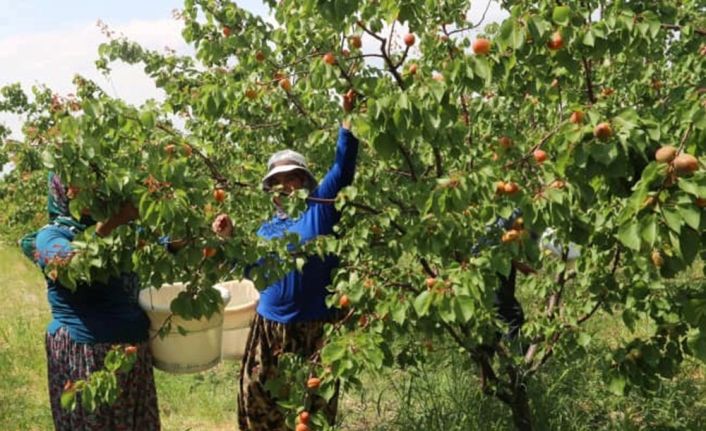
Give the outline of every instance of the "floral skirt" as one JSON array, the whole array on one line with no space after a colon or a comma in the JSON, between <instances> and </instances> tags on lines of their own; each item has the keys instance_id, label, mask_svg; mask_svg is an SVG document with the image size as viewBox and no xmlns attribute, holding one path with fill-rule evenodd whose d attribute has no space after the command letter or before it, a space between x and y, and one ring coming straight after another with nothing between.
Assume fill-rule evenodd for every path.
<instances>
[{"instance_id":1,"label":"floral skirt","mask_svg":"<svg viewBox=\"0 0 706 431\"><path fill-rule=\"evenodd\" d=\"M285 423L285 415L278 406L276 400L264 387L268 377L277 375L278 358L283 353L294 353L308 358L320 345L324 331L324 325L328 322L320 321L284 324L268 320L256 314L249 333L239 375L238 418L240 431L286 431L290 430ZM338 387L336 393L328 403L320 396L313 399L311 411L322 411L330 424L334 425L337 411Z\"/></svg>"},{"instance_id":2,"label":"floral skirt","mask_svg":"<svg viewBox=\"0 0 706 431\"><path fill-rule=\"evenodd\" d=\"M60 328L54 335L46 333L46 348L48 364L48 372L49 394L54 423L56 431L91 431L95 430L132 431L147 431L160 430L160 420L153 374L152 356L147 342L138 344L137 359L133 369L128 373L118 374L119 397L115 404L108 406L102 406L91 412L84 410L79 401L73 411L62 409L60 399L65 383L69 380L74 381L86 378L91 372L102 369L105 355L109 352L113 344L109 343L84 344L74 342L70 337L67 328Z\"/></svg>"}]
</instances>

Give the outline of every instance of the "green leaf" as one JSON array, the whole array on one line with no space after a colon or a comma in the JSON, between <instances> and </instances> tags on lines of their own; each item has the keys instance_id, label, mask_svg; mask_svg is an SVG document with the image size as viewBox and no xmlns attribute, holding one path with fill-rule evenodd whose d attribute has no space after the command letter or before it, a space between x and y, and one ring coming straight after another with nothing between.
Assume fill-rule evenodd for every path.
<instances>
[{"instance_id":1,"label":"green leaf","mask_svg":"<svg viewBox=\"0 0 706 431\"><path fill-rule=\"evenodd\" d=\"M690 205L686 206L679 206L678 209L679 214L689 227L698 230L700 225L701 219L701 209L694 205Z\"/></svg>"},{"instance_id":2,"label":"green leaf","mask_svg":"<svg viewBox=\"0 0 706 431\"><path fill-rule=\"evenodd\" d=\"M701 329L697 329L690 332L687 342L693 356L706 364L706 334Z\"/></svg>"},{"instance_id":3,"label":"green leaf","mask_svg":"<svg viewBox=\"0 0 706 431\"><path fill-rule=\"evenodd\" d=\"M593 32L590 30L585 33L585 34L582 40L582 43L587 46L594 47L595 45L595 38Z\"/></svg>"},{"instance_id":4,"label":"green leaf","mask_svg":"<svg viewBox=\"0 0 706 431\"><path fill-rule=\"evenodd\" d=\"M688 228L682 230L679 240L681 254L686 264L690 264L693 262L700 248L700 239L698 233Z\"/></svg>"},{"instance_id":5,"label":"green leaf","mask_svg":"<svg viewBox=\"0 0 706 431\"><path fill-rule=\"evenodd\" d=\"M392 136L386 132L381 134L377 135L373 141L373 146L383 159L389 159L395 152L397 148L394 136Z\"/></svg>"},{"instance_id":6,"label":"green leaf","mask_svg":"<svg viewBox=\"0 0 706 431\"><path fill-rule=\"evenodd\" d=\"M619 376L613 376L607 388L614 394L620 396L624 395L626 385L626 381L624 376L617 375Z\"/></svg>"},{"instance_id":7,"label":"green leaf","mask_svg":"<svg viewBox=\"0 0 706 431\"><path fill-rule=\"evenodd\" d=\"M653 247L657 236L657 218L654 214L641 220L641 237L650 248Z\"/></svg>"},{"instance_id":8,"label":"green leaf","mask_svg":"<svg viewBox=\"0 0 706 431\"><path fill-rule=\"evenodd\" d=\"M70 390L68 391L64 391L61 395L60 399L60 403L62 408L68 410L74 410L76 406L76 390Z\"/></svg>"},{"instance_id":9,"label":"green leaf","mask_svg":"<svg viewBox=\"0 0 706 431\"><path fill-rule=\"evenodd\" d=\"M154 128L155 122L155 117L153 112L149 111L145 111L140 114L140 121L144 128L149 129L150 129Z\"/></svg>"},{"instance_id":10,"label":"green leaf","mask_svg":"<svg viewBox=\"0 0 706 431\"><path fill-rule=\"evenodd\" d=\"M589 333L582 332L578 335L577 339L577 343L581 346L586 348L590 342L592 338Z\"/></svg>"},{"instance_id":11,"label":"green leaf","mask_svg":"<svg viewBox=\"0 0 706 431\"><path fill-rule=\"evenodd\" d=\"M670 209L665 208L663 211L664 219L668 227L673 231L679 233L681 229L683 222L682 218L679 213Z\"/></svg>"},{"instance_id":12,"label":"green leaf","mask_svg":"<svg viewBox=\"0 0 706 431\"><path fill-rule=\"evenodd\" d=\"M639 250L641 245L640 232L639 224L634 221L631 223L625 224L620 227L618 231L617 238L627 247L634 250Z\"/></svg>"},{"instance_id":13,"label":"green leaf","mask_svg":"<svg viewBox=\"0 0 706 431\"><path fill-rule=\"evenodd\" d=\"M680 189L687 193L695 196L700 197L699 187L698 184L683 178L680 178L677 184Z\"/></svg>"},{"instance_id":14,"label":"green leaf","mask_svg":"<svg viewBox=\"0 0 706 431\"><path fill-rule=\"evenodd\" d=\"M455 298L457 312L457 320L464 322L468 321L474 316L475 310L475 303L472 297L464 295L460 295ZM462 319L458 319L459 317Z\"/></svg>"},{"instance_id":15,"label":"green leaf","mask_svg":"<svg viewBox=\"0 0 706 431\"><path fill-rule=\"evenodd\" d=\"M406 314L407 308L404 306L400 304L395 304L391 311L391 316L393 321L398 324L401 325L405 322L406 318Z\"/></svg>"},{"instance_id":16,"label":"green leaf","mask_svg":"<svg viewBox=\"0 0 706 431\"><path fill-rule=\"evenodd\" d=\"M415 310L420 317L424 316L428 313L433 301L433 294L428 290L424 290L414 301L414 306Z\"/></svg>"},{"instance_id":17,"label":"green leaf","mask_svg":"<svg viewBox=\"0 0 706 431\"><path fill-rule=\"evenodd\" d=\"M552 18L554 22L560 25L564 26L569 24L569 20L571 12L570 7L566 6L556 6L553 11Z\"/></svg>"},{"instance_id":18,"label":"green leaf","mask_svg":"<svg viewBox=\"0 0 706 431\"><path fill-rule=\"evenodd\" d=\"M336 341L326 344L323 348L321 352L321 356L322 360L326 363L332 363L337 361L341 359L345 356L346 350L346 346L341 339Z\"/></svg>"},{"instance_id":19,"label":"green leaf","mask_svg":"<svg viewBox=\"0 0 706 431\"><path fill-rule=\"evenodd\" d=\"M490 79L491 75L491 70L490 66L486 60L474 57L474 70L475 74L486 81Z\"/></svg>"}]
</instances>

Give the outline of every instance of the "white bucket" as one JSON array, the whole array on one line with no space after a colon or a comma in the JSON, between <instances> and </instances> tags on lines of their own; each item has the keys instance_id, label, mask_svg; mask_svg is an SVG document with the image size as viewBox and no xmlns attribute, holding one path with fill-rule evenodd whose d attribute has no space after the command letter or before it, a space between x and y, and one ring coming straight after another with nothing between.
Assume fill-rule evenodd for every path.
<instances>
[{"instance_id":1,"label":"white bucket","mask_svg":"<svg viewBox=\"0 0 706 431\"><path fill-rule=\"evenodd\" d=\"M159 289L151 288L142 290L139 295L139 304L146 312L150 320L150 345L153 356L155 367L164 371L177 374L194 373L208 369L219 363L221 355L223 315L223 308L208 318L186 320L173 314L170 331L163 339L159 336L158 332L167 318L172 315L170 304L185 287L181 282L174 284L165 284ZM225 289L214 286L221 294L224 305L230 301L230 293ZM188 332L184 336L179 332L178 327L181 327Z\"/></svg>"},{"instance_id":2,"label":"white bucket","mask_svg":"<svg viewBox=\"0 0 706 431\"><path fill-rule=\"evenodd\" d=\"M255 315L259 297L259 293L252 282L248 280L234 280L221 283L216 285L229 291L231 300L225 309L225 314L223 326L223 332L222 355L223 359L239 359L243 356L251 322Z\"/></svg>"}]
</instances>

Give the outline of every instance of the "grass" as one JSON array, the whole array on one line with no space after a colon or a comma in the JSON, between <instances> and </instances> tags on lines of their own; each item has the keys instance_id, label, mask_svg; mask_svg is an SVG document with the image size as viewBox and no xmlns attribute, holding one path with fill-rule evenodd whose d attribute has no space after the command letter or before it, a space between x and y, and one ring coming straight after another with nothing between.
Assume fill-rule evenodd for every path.
<instances>
[{"instance_id":1,"label":"grass","mask_svg":"<svg viewBox=\"0 0 706 431\"><path fill-rule=\"evenodd\" d=\"M600 430L706 430L706 383L703 366L692 362L685 364L682 374L670 381L664 381L658 390L651 394L635 392L623 397L616 396L608 391L601 373L603 359L598 354L588 354L566 363L556 363L530 382L529 389L536 430ZM437 354L431 361L403 371L397 370L394 376L370 378L364 390L344 398L342 430L351 431L384 431L417 429L453 431L478 430L514 430L509 415L509 409L500 402L481 393L474 366L451 348Z\"/></svg>"},{"instance_id":2,"label":"grass","mask_svg":"<svg viewBox=\"0 0 706 431\"><path fill-rule=\"evenodd\" d=\"M615 317L601 316L591 323L594 335L588 352L576 351L562 363L552 359L547 369L531 381L529 388L538 430L706 430L706 367L696 362L687 362L676 379L666 381L653 393L632 392L624 397L615 396L606 388L601 370L605 368L602 353L618 339L631 336ZM418 429L446 431L512 429L507 408L496 400L481 393L473 364L451 347L435 352L430 361L418 366L392 370L381 376L364 376L365 390L346 393L340 405L341 429L348 431L384 431ZM0 431L50 430L52 426L47 394L43 331L51 316L46 302L44 282L38 270L14 247L0 246L0 284L3 288L5 306L0 309ZM155 371L163 429L167 431L207 431L234 430L236 421L237 363L225 362L204 373L178 376Z\"/></svg>"}]
</instances>

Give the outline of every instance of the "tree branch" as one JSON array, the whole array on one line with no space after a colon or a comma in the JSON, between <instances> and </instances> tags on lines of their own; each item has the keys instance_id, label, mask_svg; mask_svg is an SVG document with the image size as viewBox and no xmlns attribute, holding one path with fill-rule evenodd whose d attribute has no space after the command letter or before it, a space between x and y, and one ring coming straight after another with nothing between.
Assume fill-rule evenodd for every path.
<instances>
[{"instance_id":1,"label":"tree branch","mask_svg":"<svg viewBox=\"0 0 706 431\"><path fill-rule=\"evenodd\" d=\"M310 121L317 129L321 129L321 127L318 123L304 108L299 101L297 97L293 95L290 91L286 91L287 98L294 104L296 108L299 113Z\"/></svg>"},{"instance_id":2,"label":"tree branch","mask_svg":"<svg viewBox=\"0 0 706 431\"><path fill-rule=\"evenodd\" d=\"M474 29L478 27L483 23L485 19L490 6L493 0L489 0L481 17L478 23L469 27L462 28L454 30L448 33L450 35L461 32L468 31Z\"/></svg>"},{"instance_id":3,"label":"tree branch","mask_svg":"<svg viewBox=\"0 0 706 431\"><path fill-rule=\"evenodd\" d=\"M589 100L593 105L597 100L594 93L593 89L591 63L589 59L582 57L582 61L584 68L586 83L586 88L587 96Z\"/></svg>"},{"instance_id":4,"label":"tree branch","mask_svg":"<svg viewBox=\"0 0 706 431\"><path fill-rule=\"evenodd\" d=\"M386 49L387 40L368 29L361 21L357 21L357 25L367 33L373 37L381 42L380 50L382 54L384 60L388 68L391 73L396 81L399 87L403 90L405 89L405 85L403 80L394 64L393 64L389 55L387 54Z\"/></svg>"},{"instance_id":5,"label":"tree branch","mask_svg":"<svg viewBox=\"0 0 706 431\"><path fill-rule=\"evenodd\" d=\"M680 31L682 30L682 26L674 24L661 24L661 27L668 30L673 30ZM703 29L695 28L693 29L694 33L698 34L702 36L706 36L706 29Z\"/></svg>"}]
</instances>

